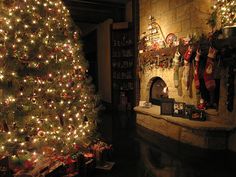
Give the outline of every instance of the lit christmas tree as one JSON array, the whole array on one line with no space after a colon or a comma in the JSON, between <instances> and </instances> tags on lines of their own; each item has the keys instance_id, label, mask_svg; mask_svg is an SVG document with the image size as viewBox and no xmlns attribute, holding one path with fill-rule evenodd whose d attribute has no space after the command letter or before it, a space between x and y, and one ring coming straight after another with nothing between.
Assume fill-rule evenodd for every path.
<instances>
[{"instance_id":1,"label":"lit christmas tree","mask_svg":"<svg viewBox=\"0 0 236 177\"><path fill-rule=\"evenodd\" d=\"M87 75L87 63L84 58L81 50L81 46L78 42L78 35L77 30L70 18L69 13L67 9L60 0L0 0L0 107L0 155L17 155L28 152L33 153L46 153L44 149L50 149L55 152L65 154L72 152L75 146L86 142L93 137L95 133L95 129L97 110L97 97L94 93L94 88L91 84L91 80Z\"/></svg>"},{"instance_id":2,"label":"lit christmas tree","mask_svg":"<svg viewBox=\"0 0 236 177\"><path fill-rule=\"evenodd\" d=\"M221 25L222 27L229 26L234 26L236 23L236 4L235 0L215 0L215 2L212 8L213 8L213 11L209 20L208 21L208 22L213 28L216 24L217 19L220 20Z\"/></svg>"}]
</instances>

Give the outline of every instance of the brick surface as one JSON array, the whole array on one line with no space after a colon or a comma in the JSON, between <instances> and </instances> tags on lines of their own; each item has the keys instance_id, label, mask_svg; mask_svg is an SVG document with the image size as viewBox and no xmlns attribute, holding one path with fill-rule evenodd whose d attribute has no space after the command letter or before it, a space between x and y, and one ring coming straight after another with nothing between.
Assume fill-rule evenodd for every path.
<instances>
[{"instance_id":1,"label":"brick surface","mask_svg":"<svg viewBox=\"0 0 236 177\"><path fill-rule=\"evenodd\" d=\"M206 33L210 29L206 24L206 20L209 16L210 8L211 4L211 0L202 1L200 0L140 0L140 32L142 33L147 30L148 16L151 15L155 17L160 25L165 35L166 35L172 32L178 35L182 36L186 36L193 33L198 33L202 32Z\"/></svg>"}]
</instances>

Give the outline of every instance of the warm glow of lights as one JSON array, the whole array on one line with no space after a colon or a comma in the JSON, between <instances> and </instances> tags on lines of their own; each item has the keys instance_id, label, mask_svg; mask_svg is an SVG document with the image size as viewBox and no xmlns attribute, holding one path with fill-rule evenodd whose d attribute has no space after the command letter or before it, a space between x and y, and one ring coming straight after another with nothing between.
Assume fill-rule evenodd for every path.
<instances>
[{"instance_id":1,"label":"warm glow of lights","mask_svg":"<svg viewBox=\"0 0 236 177\"><path fill-rule=\"evenodd\" d=\"M15 153L30 153L32 161L36 162L39 160L37 147L48 146L58 153L68 152L68 149L85 140L88 128L92 130L95 126L93 123L89 124L80 117L87 116L92 117L96 115L94 109L96 104L94 104L96 96L90 93L91 87L90 83L85 82L83 75L87 69L87 65L85 60L81 51L81 45L77 43L79 33L71 30L75 28L69 16L69 12L60 0L46 0L42 1L38 0L24 0L20 1L10 1L6 9L4 2L0 8L1 12L0 19L0 79L4 96L0 96L1 102L0 107L2 114L10 117L3 126L6 132L0 132L6 135L0 146L1 153L11 153L14 146ZM36 147L33 153L28 151L28 146ZM14 116L20 116L22 122L18 123L17 119L13 119ZM46 151L41 152L41 154L47 155ZM14 154L10 154L13 158L17 158ZM59 146L62 144L68 144L68 146Z\"/></svg>"}]
</instances>

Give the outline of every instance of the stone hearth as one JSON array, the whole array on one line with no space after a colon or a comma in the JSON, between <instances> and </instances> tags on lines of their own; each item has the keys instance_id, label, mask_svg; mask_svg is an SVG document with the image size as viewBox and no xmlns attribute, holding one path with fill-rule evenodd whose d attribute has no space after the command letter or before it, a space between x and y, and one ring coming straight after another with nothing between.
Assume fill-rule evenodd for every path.
<instances>
[{"instance_id":1,"label":"stone hearth","mask_svg":"<svg viewBox=\"0 0 236 177\"><path fill-rule=\"evenodd\" d=\"M230 137L235 136L233 133L236 127L236 126L225 124L219 123L212 121L203 121L205 122L198 121L194 121L182 118L170 116L160 115L160 107L155 105L150 108L136 107L134 108L137 114L136 120L137 124L168 137L181 142L202 148L209 149L219 150L232 149L232 142L230 141Z\"/></svg>"}]
</instances>

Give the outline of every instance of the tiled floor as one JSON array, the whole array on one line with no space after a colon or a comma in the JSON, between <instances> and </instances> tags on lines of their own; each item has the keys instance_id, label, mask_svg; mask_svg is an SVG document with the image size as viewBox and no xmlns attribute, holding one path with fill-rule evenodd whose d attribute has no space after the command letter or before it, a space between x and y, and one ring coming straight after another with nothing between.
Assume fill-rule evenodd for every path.
<instances>
[{"instance_id":1,"label":"tiled floor","mask_svg":"<svg viewBox=\"0 0 236 177\"><path fill-rule=\"evenodd\" d=\"M187 146L159 135L153 133L139 127L135 128L135 116L131 114L127 113L112 112L107 110L102 113L101 116L102 120L99 127L102 137L108 142L113 144L114 150L114 160L116 164L111 171L95 171L93 177L236 177L236 158L235 154L223 152L213 152Z\"/></svg>"}]
</instances>

